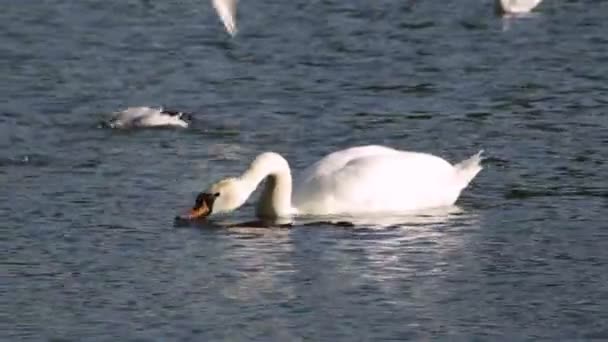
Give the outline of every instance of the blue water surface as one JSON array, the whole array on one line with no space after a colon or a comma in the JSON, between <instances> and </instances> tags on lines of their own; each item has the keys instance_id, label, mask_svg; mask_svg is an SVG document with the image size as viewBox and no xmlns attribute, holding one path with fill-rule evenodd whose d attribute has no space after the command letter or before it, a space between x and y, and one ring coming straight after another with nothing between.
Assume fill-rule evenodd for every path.
<instances>
[{"instance_id":1,"label":"blue water surface","mask_svg":"<svg viewBox=\"0 0 608 342\"><path fill-rule=\"evenodd\" d=\"M608 340L608 116L608 3L597 0L547 1L531 16L503 19L493 15L492 1L281 1L239 2L239 35L229 38L208 2L198 0L162 1L25 0L4 2L0 14L0 268L0 340L308 341L457 340ZM195 194L216 180L240 173L257 153L270 150L283 154L296 173L327 153L344 147L374 143L437 154L455 163L484 148L488 157L481 173L463 193L454 214L417 216L383 229L368 226L298 225L291 228L176 229L172 218L192 204ZM196 123L188 129L111 130L98 126L108 113L130 106L162 106L195 113ZM252 204L230 216L234 221L253 218Z\"/></svg>"}]
</instances>

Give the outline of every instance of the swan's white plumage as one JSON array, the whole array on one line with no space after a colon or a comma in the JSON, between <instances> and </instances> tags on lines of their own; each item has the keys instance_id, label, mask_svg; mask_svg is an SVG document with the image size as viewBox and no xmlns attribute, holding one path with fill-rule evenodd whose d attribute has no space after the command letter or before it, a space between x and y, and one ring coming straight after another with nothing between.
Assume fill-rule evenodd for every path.
<instances>
[{"instance_id":1,"label":"swan's white plumage","mask_svg":"<svg viewBox=\"0 0 608 342\"><path fill-rule=\"evenodd\" d=\"M113 128L128 128L151 127L168 127L172 126L185 128L189 126L188 122L183 117L183 113L180 113L172 115L166 112L161 108L144 107L130 107L124 110L113 113L108 125Z\"/></svg>"},{"instance_id":2,"label":"swan's white plumage","mask_svg":"<svg viewBox=\"0 0 608 342\"><path fill-rule=\"evenodd\" d=\"M236 19L237 0L212 0L212 3L217 13L229 34L233 36L237 34Z\"/></svg>"},{"instance_id":3,"label":"swan's white plumage","mask_svg":"<svg viewBox=\"0 0 608 342\"><path fill-rule=\"evenodd\" d=\"M300 212L319 214L342 214L392 212L396 213L428 208L446 206L454 203L462 190L475 175L463 175L459 170L443 159L429 154L403 151L381 146L365 146L352 148L332 153L319 161L306 171L302 182L297 185L294 195L294 205Z\"/></svg>"},{"instance_id":4,"label":"swan's white plumage","mask_svg":"<svg viewBox=\"0 0 608 342\"><path fill-rule=\"evenodd\" d=\"M533 10L537 6L539 5L542 0L495 0L497 5L501 9L503 13L512 14L516 14L527 13Z\"/></svg>"},{"instance_id":5,"label":"swan's white plumage","mask_svg":"<svg viewBox=\"0 0 608 342\"><path fill-rule=\"evenodd\" d=\"M450 206L457 200L461 192L477 174L480 170L481 152L463 162L453 165L441 158L430 154L404 151L381 146L363 146L350 148L332 153L321 159L306 170L300 182L296 183L292 191L291 171L286 160L278 154L270 152L261 154L240 177L221 181L213 185L208 192L221 194L213 207L214 212L228 212L241 206L262 180L267 179L257 206L258 217L279 217L293 214L306 215L347 215L352 216L382 213L402 213L431 208Z\"/></svg>"}]
</instances>

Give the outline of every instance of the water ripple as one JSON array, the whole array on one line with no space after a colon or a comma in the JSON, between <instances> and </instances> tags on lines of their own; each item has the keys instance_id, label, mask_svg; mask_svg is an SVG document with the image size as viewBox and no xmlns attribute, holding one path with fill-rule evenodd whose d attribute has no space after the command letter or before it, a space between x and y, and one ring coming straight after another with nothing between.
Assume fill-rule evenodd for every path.
<instances>
[{"instance_id":1,"label":"water ripple","mask_svg":"<svg viewBox=\"0 0 608 342\"><path fill-rule=\"evenodd\" d=\"M533 17L502 19L493 15L491 2L287 2L241 2L240 35L229 40L209 4L192 0L175 2L144 1L104 2L55 0L43 2L5 2L0 13L0 69L4 82L0 82L0 204L3 282L0 297L5 318L0 334L2 340L264 340L578 340L607 338L607 232L605 228L608 125L605 119L608 72L607 7L600 1L544 2ZM484 169L458 200L460 212L412 217L310 219L270 227L251 223L253 205L211 224L174 229L173 216L190 205L193 195L221 177L237 175L257 153L271 150L285 155L295 175L325 154L351 145L383 144L440 155L454 162L482 148L488 153ZM117 131L96 128L102 114L131 106L163 104L197 114L191 129Z\"/></svg>"}]
</instances>

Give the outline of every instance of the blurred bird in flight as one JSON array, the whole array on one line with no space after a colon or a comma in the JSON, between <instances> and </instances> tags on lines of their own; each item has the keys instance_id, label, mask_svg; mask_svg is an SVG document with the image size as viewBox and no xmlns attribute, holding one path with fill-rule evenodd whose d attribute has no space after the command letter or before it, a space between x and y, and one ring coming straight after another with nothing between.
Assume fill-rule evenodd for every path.
<instances>
[{"instance_id":1,"label":"blurred bird in flight","mask_svg":"<svg viewBox=\"0 0 608 342\"><path fill-rule=\"evenodd\" d=\"M528 13L533 9L540 4L541 0L495 0L496 7L498 12L504 14L515 14Z\"/></svg>"},{"instance_id":2,"label":"blurred bird in flight","mask_svg":"<svg viewBox=\"0 0 608 342\"><path fill-rule=\"evenodd\" d=\"M237 32L236 23L236 14L237 0L212 0L212 3L218 15L222 21L227 31L231 36L235 36Z\"/></svg>"}]
</instances>

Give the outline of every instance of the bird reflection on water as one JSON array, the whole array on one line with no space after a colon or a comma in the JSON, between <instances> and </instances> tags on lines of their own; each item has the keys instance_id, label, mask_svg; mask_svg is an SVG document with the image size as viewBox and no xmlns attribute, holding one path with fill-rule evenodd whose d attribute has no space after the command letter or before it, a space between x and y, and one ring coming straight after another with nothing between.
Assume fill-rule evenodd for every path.
<instances>
[{"instance_id":1,"label":"bird reflection on water","mask_svg":"<svg viewBox=\"0 0 608 342\"><path fill-rule=\"evenodd\" d=\"M176 227L187 227L208 230L227 245L210 254L207 264L220 265L238 280L222 286L220 292L227 298L242 303L268 301L268 293L279 294L275 299L293 305L305 305L317 300L309 294L323 290L337 300L321 304L329 310L336 310L346 304L344 293L362 293L372 288L376 289L379 299L396 307L404 307L410 304L399 295L409 288L412 279L425 282L430 288L411 292L408 296L429 304L419 309L424 316L437 309L432 302L445 293L437 289L445 288L445 275L454 270L450 262L455 253L460 253L471 237L471 227L479 227L478 217L474 212L462 210L456 206L417 214L388 217L335 217L331 218L297 217L293 220L270 221L266 220L239 221L225 217L199 221L176 223ZM282 316L274 322L279 330L288 333L288 322ZM321 263L327 267L318 268Z\"/></svg>"},{"instance_id":2,"label":"bird reflection on water","mask_svg":"<svg viewBox=\"0 0 608 342\"><path fill-rule=\"evenodd\" d=\"M301 227L320 226L324 227L328 226L359 229L363 228L380 229L406 227L416 225L441 224L460 216L465 212L457 206L449 206L451 207L440 208L407 214L395 215L379 215L353 216L299 216L292 218L264 219L258 219L245 221L208 219L192 220L178 216L175 217L174 224L174 228L232 229L285 229Z\"/></svg>"}]
</instances>

